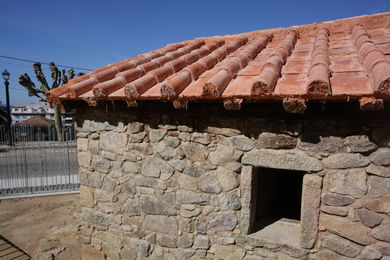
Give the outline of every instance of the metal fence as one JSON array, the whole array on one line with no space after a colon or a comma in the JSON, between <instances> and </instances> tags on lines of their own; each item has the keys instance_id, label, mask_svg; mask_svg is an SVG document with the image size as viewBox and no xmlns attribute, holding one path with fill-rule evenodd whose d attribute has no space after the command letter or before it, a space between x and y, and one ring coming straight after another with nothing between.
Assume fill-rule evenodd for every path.
<instances>
[{"instance_id":1,"label":"metal fence","mask_svg":"<svg viewBox=\"0 0 390 260\"><path fill-rule=\"evenodd\" d=\"M40 129L35 127L13 127L14 146L10 146L6 138L9 137L8 132L0 127L0 197L30 194L64 191L74 191L79 189L79 183L77 159L77 152L74 128L70 128L64 129L64 141L56 141L56 135L55 128L49 127ZM2 130L5 135L1 135Z\"/></svg>"}]
</instances>

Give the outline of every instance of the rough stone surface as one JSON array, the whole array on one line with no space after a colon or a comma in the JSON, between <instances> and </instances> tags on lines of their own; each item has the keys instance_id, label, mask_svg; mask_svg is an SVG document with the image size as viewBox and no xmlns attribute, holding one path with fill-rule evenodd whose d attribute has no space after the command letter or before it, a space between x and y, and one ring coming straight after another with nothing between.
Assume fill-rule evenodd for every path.
<instances>
[{"instance_id":1,"label":"rough stone surface","mask_svg":"<svg viewBox=\"0 0 390 260\"><path fill-rule=\"evenodd\" d=\"M240 228L242 233L244 234L248 234L250 230L252 222L251 218L254 214L251 214L251 207L253 198L252 197L252 183L253 177L252 179L253 168L250 166L243 166L241 172L240 180L241 184L240 188L241 196L241 200L242 208L240 216Z\"/></svg>"},{"instance_id":2,"label":"rough stone surface","mask_svg":"<svg viewBox=\"0 0 390 260\"><path fill-rule=\"evenodd\" d=\"M164 136L166 135L167 131L166 129L155 129L157 130L153 130L149 131L149 138L150 142L155 143L153 142L157 142L163 139Z\"/></svg>"},{"instance_id":3,"label":"rough stone surface","mask_svg":"<svg viewBox=\"0 0 390 260\"><path fill-rule=\"evenodd\" d=\"M178 182L177 180L178 185L181 189L188 190L196 190L198 187L198 182L197 178L183 174L178 177Z\"/></svg>"},{"instance_id":4,"label":"rough stone surface","mask_svg":"<svg viewBox=\"0 0 390 260\"><path fill-rule=\"evenodd\" d=\"M87 243L104 253L106 259L173 260L224 259L228 260L257 259L373 259L390 260L389 231L390 201L389 188L390 172L387 155L390 150L389 142L376 141L388 139L388 131L383 131L379 139L376 129L379 125L370 121L351 123L346 120L335 121L331 118L312 119L304 117L279 118L272 116L265 118L258 116L252 118L250 112L241 118L225 111L213 118L202 113L200 107L180 112L170 109L156 109L133 113L137 108L127 109L123 115L116 111L87 108L89 113L82 112L78 120L85 123L78 136L78 145L80 168L80 202L85 208L79 214L82 224L80 242ZM304 172L301 208L300 225L294 225L294 234L287 244L283 243L283 235L290 234L285 225L276 226L283 232L274 242L274 226L265 227L271 236L264 236L264 232L247 235L255 221L255 209L258 199L254 191L255 174L262 174L252 167L262 167L283 170L295 170ZM85 119L95 118L96 114L110 119L110 123Z\"/></svg>"},{"instance_id":5,"label":"rough stone surface","mask_svg":"<svg viewBox=\"0 0 390 260\"><path fill-rule=\"evenodd\" d=\"M236 174L234 172L221 167L218 167L216 171L215 170L216 175L221 186L223 191L229 191L237 187L238 187L239 183Z\"/></svg>"},{"instance_id":6,"label":"rough stone surface","mask_svg":"<svg viewBox=\"0 0 390 260\"><path fill-rule=\"evenodd\" d=\"M157 237L157 242L160 246L170 248L176 248L178 247L177 242L177 238L176 236L168 235L160 235L160 233Z\"/></svg>"},{"instance_id":7,"label":"rough stone surface","mask_svg":"<svg viewBox=\"0 0 390 260\"><path fill-rule=\"evenodd\" d=\"M318 153L322 152L323 153L333 153L346 151L345 150L344 144L342 138L335 136L319 136L319 140L307 140L304 138L299 145L299 148L302 150L314 152ZM314 133L310 133L311 135Z\"/></svg>"},{"instance_id":8,"label":"rough stone surface","mask_svg":"<svg viewBox=\"0 0 390 260\"><path fill-rule=\"evenodd\" d=\"M114 223L114 222L113 218L109 215L98 212L91 209L87 209L85 208L81 211L80 215L81 219L85 221L90 223L95 224L102 226L107 226Z\"/></svg>"},{"instance_id":9,"label":"rough stone surface","mask_svg":"<svg viewBox=\"0 0 390 260\"><path fill-rule=\"evenodd\" d=\"M304 225L301 225L301 245L305 248L312 248L317 238L318 228L318 218L321 195L322 178L316 175L306 174L303 179L303 184L301 216L301 220Z\"/></svg>"},{"instance_id":10,"label":"rough stone surface","mask_svg":"<svg viewBox=\"0 0 390 260\"><path fill-rule=\"evenodd\" d=\"M254 150L247 153L243 155L242 161L243 163L259 167L274 168L280 169L295 170L305 171L310 172L314 172L322 170L322 166L321 162L317 159L313 157L307 155L303 152L295 150L272 150L263 149L259 150Z\"/></svg>"},{"instance_id":11,"label":"rough stone surface","mask_svg":"<svg viewBox=\"0 0 390 260\"><path fill-rule=\"evenodd\" d=\"M90 152L78 152L77 155L78 162L79 166L87 168L90 166L92 157Z\"/></svg>"},{"instance_id":12,"label":"rough stone surface","mask_svg":"<svg viewBox=\"0 0 390 260\"><path fill-rule=\"evenodd\" d=\"M178 246L182 248L188 248L192 246L193 244L193 240L187 235L183 235L178 238Z\"/></svg>"},{"instance_id":13,"label":"rough stone surface","mask_svg":"<svg viewBox=\"0 0 390 260\"><path fill-rule=\"evenodd\" d=\"M364 201L364 207L366 207L366 208L374 211L380 213L385 213L390 214L390 195L386 195L381 198L375 199L376 198L370 199L368 199Z\"/></svg>"},{"instance_id":14,"label":"rough stone surface","mask_svg":"<svg viewBox=\"0 0 390 260\"><path fill-rule=\"evenodd\" d=\"M210 249L209 251L213 254L217 256L221 259L232 260L236 260L234 259L240 260L245 256L245 252L242 248L232 245L227 246L223 245L213 244Z\"/></svg>"},{"instance_id":15,"label":"rough stone surface","mask_svg":"<svg viewBox=\"0 0 390 260\"><path fill-rule=\"evenodd\" d=\"M132 134L138 133L144 130L144 124L140 122L132 122L127 125L127 131Z\"/></svg>"},{"instance_id":16,"label":"rough stone surface","mask_svg":"<svg viewBox=\"0 0 390 260\"><path fill-rule=\"evenodd\" d=\"M174 160L169 161L169 164L176 170L180 172L181 172L185 169L186 165L185 161L183 160L174 159Z\"/></svg>"},{"instance_id":17,"label":"rough stone surface","mask_svg":"<svg viewBox=\"0 0 390 260\"><path fill-rule=\"evenodd\" d=\"M92 168L100 172L104 173L108 173L110 169L111 166L109 161L106 159L100 156L93 156L92 158L92 162L91 164Z\"/></svg>"},{"instance_id":18,"label":"rough stone surface","mask_svg":"<svg viewBox=\"0 0 390 260\"><path fill-rule=\"evenodd\" d=\"M277 134L266 132L260 134L257 141L256 142L256 148L261 149L261 148L266 149L291 149L296 147L297 143L297 138L284 134Z\"/></svg>"},{"instance_id":19,"label":"rough stone surface","mask_svg":"<svg viewBox=\"0 0 390 260\"><path fill-rule=\"evenodd\" d=\"M372 240L369 234L371 229L363 225L363 224L351 222L347 219L342 217L329 215L325 214L320 214L320 225L331 231L331 232L355 242L362 245L369 245Z\"/></svg>"},{"instance_id":20,"label":"rough stone surface","mask_svg":"<svg viewBox=\"0 0 390 260\"><path fill-rule=\"evenodd\" d=\"M369 158L365 157L360 154L350 153L341 153L337 154L333 154L326 158L322 161L325 167L329 168L338 169L355 168L367 166L369 163Z\"/></svg>"},{"instance_id":21,"label":"rough stone surface","mask_svg":"<svg viewBox=\"0 0 390 260\"><path fill-rule=\"evenodd\" d=\"M176 193L176 197L178 201L185 204L198 203L205 203L209 200L209 196L203 193L191 191L179 191Z\"/></svg>"},{"instance_id":22,"label":"rough stone surface","mask_svg":"<svg viewBox=\"0 0 390 260\"><path fill-rule=\"evenodd\" d=\"M137 250L134 248L123 248L121 251L120 255L121 259L134 260L138 259L137 258Z\"/></svg>"},{"instance_id":23,"label":"rough stone surface","mask_svg":"<svg viewBox=\"0 0 390 260\"><path fill-rule=\"evenodd\" d=\"M201 213L201 209L192 205L193 204L183 204L181 207L180 212L180 216L187 218L191 218L197 216Z\"/></svg>"},{"instance_id":24,"label":"rough stone surface","mask_svg":"<svg viewBox=\"0 0 390 260\"><path fill-rule=\"evenodd\" d=\"M385 178L377 176L369 176L368 181L368 195L370 195L372 197L379 197L390 194L390 178Z\"/></svg>"},{"instance_id":25,"label":"rough stone surface","mask_svg":"<svg viewBox=\"0 0 390 260\"><path fill-rule=\"evenodd\" d=\"M340 207L328 206L323 205L322 207L321 205L321 211L322 211L329 214L333 215L342 216L347 216L348 214L348 208L344 207Z\"/></svg>"},{"instance_id":26,"label":"rough stone surface","mask_svg":"<svg viewBox=\"0 0 390 260\"><path fill-rule=\"evenodd\" d=\"M217 178L217 176L214 172L210 172L201 176L198 181L198 186L201 191L208 193L220 193L222 190L221 186Z\"/></svg>"},{"instance_id":27,"label":"rough stone surface","mask_svg":"<svg viewBox=\"0 0 390 260\"><path fill-rule=\"evenodd\" d=\"M164 161L156 157L148 157L143 161L141 169L141 174L145 176L153 177L157 177L156 178L160 176L160 174L168 174L168 175L173 173L173 169Z\"/></svg>"},{"instance_id":28,"label":"rough stone surface","mask_svg":"<svg viewBox=\"0 0 390 260\"><path fill-rule=\"evenodd\" d=\"M212 163L216 165L223 165L231 161L232 159L234 154L234 150L230 146L222 145L218 145L217 150L213 152L210 153L209 158Z\"/></svg>"},{"instance_id":29,"label":"rough stone surface","mask_svg":"<svg viewBox=\"0 0 390 260\"><path fill-rule=\"evenodd\" d=\"M208 236L201 235L197 235L199 236L196 236L194 242L193 247L197 249L209 249L210 245L210 240Z\"/></svg>"},{"instance_id":30,"label":"rough stone surface","mask_svg":"<svg viewBox=\"0 0 390 260\"><path fill-rule=\"evenodd\" d=\"M179 146L180 142L181 141L177 138L172 136L166 136L164 140L166 144L170 147L175 148Z\"/></svg>"},{"instance_id":31,"label":"rough stone surface","mask_svg":"<svg viewBox=\"0 0 390 260\"><path fill-rule=\"evenodd\" d=\"M211 140L210 135L206 133L193 133L191 137L191 141L196 142L201 144L206 145L210 144Z\"/></svg>"},{"instance_id":32,"label":"rough stone surface","mask_svg":"<svg viewBox=\"0 0 390 260\"><path fill-rule=\"evenodd\" d=\"M197 143L191 142L184 142L186 143L182 143L181 148L182 146L183 151L186 156L187 159L193 162L198 161L203 161L207 158L209 153L206 146Z\"/></svg>"},{"instance_id":33,"label":"rough stone surface","mask_svg":"<svg viewBox=\"0 0 390 260\"><path fill-rule=\"evenodd\" d=\"M249 151L253 149L254 147L254 145L252 141L248 138L244 136L236 136L238 137L233 137L230 139L230 143L232 146L234 148L238 150L245 151Z\"/></svg>"},{"instance_id":34,"label":"rough stone surface","mask_svg":"<svg viewBox=\"0 0 390 260\"><path fill-rule=\"evenodd\" d=\"M382 224L373 229L372 236L377 239L382 241L389 242L390 242L390 223L382 223Z\"/></svg>"},{"instance_id":35,"label":"rough stone surface","mask_svg":"<svg viewBox=\"0 0 390 260\"><path fill-rule=\"evenodd\" d=\"M367 193L366 176L366 172L362 169L347 169L345 170L331 170L327 172L324 178L324 189L332 192L344 195L348 195L356 198L360 198Z\"/></svg>"},{"instance_id":36,"label":"rough stone surface","mask_svg":"<svg viewBox=\"0 0 390 260\"><path fill-rule=\"evenodd\" d=\"M379 242L375 244L375 246L382 254L386 256L390 256L390 244L383 242Z\"/></svg>"},{"instance_id":37,"label":"rough stone surface","mask_svg":"<svg viewBox=\"0 0 390 260\"><path fill-rule=\"evenodd\" d=\"M166 143L162 142L158 143L153 146L153 149L159 156L160 157L165 160L170 160L176 157L177 155L177 150L173 148L168 146Z\"/></svg>"},{"instance_id":38,"label":"rough stone surface","mask_svg":"<svg viewBox=\"0 0 390 260\"><path fill-rule=\"evenodd\" d=\"M237 210L241 209L241 203L239 195L238 196L237 191L229 191L231 192L223 193L219 194L218 197L221 210Z\"/></svg>"},{"instance_id":39,"label":"rough stone surface","mask_svg":"<svg viewBox=\"0 0 390 260\"><path fill-rule=\"evenodd\" d=\"M208 215L208 224L210 228L212 228L217 231L230 231L234 229L237 224L238 223L237 218L234 212L227 212L229 211L225 212L212 213Z\"/></svg>"},{"instance_id":40,"label":"rough stone surface","mask_svg":"<svg viewBox=\"0 0 390 260\"><path fill-rule=\"evenodd\" d=\"M136 249L138 253L142 256L148 256L149 254L150 243L148 241L134 238L125 238L124 248L132 248Z\"/></svg>"},{"instance_id":41,"label":"rough stone surface","mask_svg":"<svg viewBox=\"0 0 390 260\"><path fill-rule=\"evenodd\" d=\"M138 168L137 163L133 162L124 162L122 167L125 172L128 173L138 173Z\"/></svg>"},{"instance_id":42,"label":"rough stone surface","mask_svg":"<svg viewBox=\"0 0 390 260\"><path fill-rule=\"evenodd\" d=\"M144 220L143 227L144 229L149 230L155 232L167 233L168 234L177 235L178 226L175 217L162 216L156 215L147 215Z\"/></svg>"},{"instance_id":43,"label":"rough stone surface","mask_svg":"<svg viewBox=\"0 0 390 260\"><path fill-rule=\"evenodd\" d=\"M345 140L349 147L352 152L363 153L369 152L375 150L377 147L377 145L369 140L368 136L364 135L356 135L352 136L349 136L345 138Z\"/></svg>"},{"instance_id":44,"label":"rough stone surface","mask_svg":"<svg viewBox=\"0 0 390 260\"><path fill-rule=\"evenodd\" d=\"M390 148L379 148L378 150L374 152L370 155L370 159L375 165L382 166L390 166Z\"/></svg>"},{"instance_id":45,"label":"rough stone surface","mask_svg":"<svg viewBox=\"0 0 390 260\"><path fill-rule=\"evenodd\" d=\"M172 201L165 201L164 199L155 197L156 196L145 195L141 195L139 201L141 210L147 214L158 215L176 215L176 211L173 207L174 205L170 202Z\"/></svg>"},{"instance_id":46,"label":"rough stone surface","mask_svg":"<svg viewBox=\"0 0 390 260\"><path fill-rule=\"evenodd\" d=\"M363 249L360 256L359 255L359 259L368 260L378 260L382 258L382 254L379 250L372 246L368 246L364 248Z\"/></svg>"},{"instance_id":47,"label":"rough stone surface","mask_svg":"<svg viewBox=\"0 0 390 260\"><path fill-rule=\"evenodd\" d=\"M321 243L323 247L327 248L339 254L344 256L353 258L358 256L360 253L362 249L362 247L348 240L332 234L329 234L323 238Z\"/></svg>"},{"instance_id":48,"label":"rough stone surface","mask_svg":"<svg viewBox=\"0 0 390 260\"><path fill-rule=\"evenodd\" d=\"M370 164L366 169L367 173L375 175L382 177L390 177L390 167L377 166L373 164Z\"/></svg>"},{"instance_id":49,"label":"rough stone surface","mask_svg":"<svg viewBox=\"0 0 390 260\"><path fill-rule=\"evenodd\" d=\"M106 133L102 133L100 136L100 141L103 146L113 148L123 148L127 145L128 137L125 133L107 132Z\"/></svg>"},{"instance_id":50,"label":"rough stone surface","mask_svg":"<svg viewBox=\"0 0 390 260\"><path fill-rule=\"evenodd\" d=\"M327 205L334 206L344 206L352 204L354 201L355 203L355 198L334 193L326 193L322 195L322 202Z\"/></svg>"},{"instance_id":51,"label":"rough stone surface","mask_svg":"<svg viewBox=\"0 0 390 260\"><path fill-rule=\"evenodd\" d=\"M82 185L80 188L80 193L79 197L80 199L80 203L82 206L91 207L91 208L95 205L94 196L94 190L91 188L87 186Z\"/></svg>"}]
</instances>

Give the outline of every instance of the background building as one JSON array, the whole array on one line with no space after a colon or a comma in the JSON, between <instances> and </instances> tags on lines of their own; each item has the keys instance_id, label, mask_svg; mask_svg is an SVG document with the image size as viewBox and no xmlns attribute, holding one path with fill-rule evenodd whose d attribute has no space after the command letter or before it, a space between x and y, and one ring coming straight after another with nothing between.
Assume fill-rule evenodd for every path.
<instances>
[{"instance_id":1,"label":"background building","mask_svg":"<svg viewBox=\"0 0 390 260\"><path fill-rule=\"evenodd\" d=\"M51 120L55 120L54 117L54 109L46 102L37 101L31 104L26 104L14 105L11 110L12 122L14 124L16 124L31 118L35 116L39 115ZM63 126L71 126L73 123L74 112L70 112L62 115Z\"/></svg>"}]
</instances>

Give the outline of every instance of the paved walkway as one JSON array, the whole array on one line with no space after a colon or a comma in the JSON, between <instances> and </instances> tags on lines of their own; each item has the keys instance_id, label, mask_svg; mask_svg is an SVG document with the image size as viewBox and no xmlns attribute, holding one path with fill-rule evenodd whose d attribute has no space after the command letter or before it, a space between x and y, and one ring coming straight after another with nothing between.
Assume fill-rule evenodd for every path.
<instances>
[{"instance_id":1,"label":"paved walkway","mask_svg":"<svg viewBox=\"0 0 390 260\"><path fill-rule=\"evenodd\" d=\"M0 235L0 260L28 260L32 258L23 251L6 239Z\"/></svg>"}]
</instances>

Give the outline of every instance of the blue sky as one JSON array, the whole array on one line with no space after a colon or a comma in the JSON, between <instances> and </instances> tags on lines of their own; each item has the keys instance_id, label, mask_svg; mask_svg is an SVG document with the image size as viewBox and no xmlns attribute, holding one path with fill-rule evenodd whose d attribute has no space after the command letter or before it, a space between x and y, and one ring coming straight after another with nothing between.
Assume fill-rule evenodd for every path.
<instances>
[{"instance_id":1,"label":"blue sky","mask_svg":"<svg viewBox=\"0 0 390 260\"><path fill-rule=\"evenodd\" d=\"M180 1L162 0L150 1L146 0L132 1L76 1L70 0L64 1L42 0L38 1L24 0L1 0L0 5L0 23L1 27L0 55L36 60L47 62L54 61L58 64L94 69L145 52L162 47L166 44L192 39L198 37L238 33L262 29L290 26L390 11L390 1L384 0L292 1L246 1L214 0ZM36 98L28 98L27 93L18 83L18 76L25 71L33 77L32 64L0 58L0 71L7 69L11 74L11 104L32 103ZM5 103L3 81L0 79L0 102Z\"/></svg>"}]
</instances>

